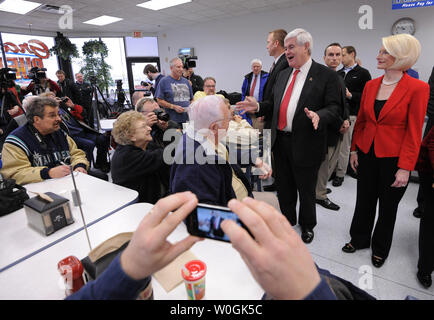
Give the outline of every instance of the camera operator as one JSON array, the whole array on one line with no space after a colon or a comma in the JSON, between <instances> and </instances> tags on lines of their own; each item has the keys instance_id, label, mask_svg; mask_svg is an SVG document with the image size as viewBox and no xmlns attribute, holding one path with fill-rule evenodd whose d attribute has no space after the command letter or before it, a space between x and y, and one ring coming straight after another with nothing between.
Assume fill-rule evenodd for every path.
<instances>
[{"instance_id":1,"label":"camera operator","mask_svg":"<svg viewBox=\"0 0 434 320\"><path fill-rule=\"evenodd\" d=\"M33 67L29 73L29 78L32 80L28 86L22 88L23 95L26 95L31 92L34 95L38 95L44 92L54 92L56 96L60 94L61 90L57 83L47 77L45 72L48 69L43 68Z\"/></svg>"},{"instance_id":2,"label":"camera operator","mask_svg":"<svg viewBox=\"0 0 434 320\"><path fill-rule=\"evenodd\" d=\"M77 87L73 81L69 79L66 78L66 74L63 70L59 70L55 72L58 79L58 81L57 82L61 90L60 95L59 93L58 97L71 97L72 100L79 105L82 105L80 94Z\"/></svg>"},{"instance_id":3,"label":"camera operator","mask_svg":"<svg viewBox=\"0 0 434 320\"><path fill-rule=\"evenodd\" d=\"M194 74L194 72L192 67L188 67L188 65L184 65L184 68L183 75L189 82L192 88L194 94L198 91L203 91L204 81L201 76Z\"/></svg>"},{"instance_id":4,"label":"camera operator","mask_svg":"<svg viewBox=\"0 0 434 320\"><path fill-rule=\"evenodd\" d=\"M2 68L0 71L0 136L2 136L0 140L4 140L3 135L8 125L12 119L20 115L25 114L23 113L21 100L22 102L21 87L15 84L14 80L16 79L15 69L7 68Z\"/></svg>"},{"instance_id":5,"label":"camera operator","mask_svg":"<svg viewBox=\"0 0 434 320\"><path fill-rule=\"evenodd\" d=\"M75 84L77 89L79 93L81 104L85 110L87 116L83 118L85 122L90 125L93 124L93 115L91 110L92 100L92 88L90 83L84 81L83 74L79 73L76 73L75 76L76 82Z\"/></svg>"},{"instance_id":6,"label":"camera operator","mask_svg":"<svg viewBox=\"0 0 434 320\"><path fill-rule=\"evenodd\" d=\"M150 64L147 65L146 65L143 72L147 77L150 81L155 81L153 85L148 83L148 86L145 86L145 89L151 91L154 96L160 81L164 76L159 73L157 69L154 65Z\"/></svg>"}]
</instances>

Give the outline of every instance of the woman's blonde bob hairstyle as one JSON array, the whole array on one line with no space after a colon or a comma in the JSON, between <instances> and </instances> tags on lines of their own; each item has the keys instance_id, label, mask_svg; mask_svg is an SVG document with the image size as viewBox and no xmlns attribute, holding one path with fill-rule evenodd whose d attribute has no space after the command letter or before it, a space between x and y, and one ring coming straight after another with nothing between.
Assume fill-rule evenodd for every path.
<instances>
[{"instance_id":1,"label":"woman's blonde bob hairstyle","mask_svg":"<svg viewBox=\"0 0 434 320\"><path fill-rule=\"evenodd\" d=\"M113 126L112 135L116 142L121 145L132 145L131 137L135 132L133 124L137 121L146 121L145 117L142 113L135 111L130 111L123 113L118 117Z\"/></svg>"},{"instance_id":2,"label":"woman's blonde bob hairstyle","mask_svg":"<svg viewBox=\"0 0 434 320\"><path fill-rule=\"evenodd\" d=\"M395 58L395 63L389 69L400 70L405 71L411 68L416 62L420 56L421 48L420 42L413 36L408 34L398 34L382 38L382 42L384 47L388 52L391 55Z\"/></svg>"}]
</instances>

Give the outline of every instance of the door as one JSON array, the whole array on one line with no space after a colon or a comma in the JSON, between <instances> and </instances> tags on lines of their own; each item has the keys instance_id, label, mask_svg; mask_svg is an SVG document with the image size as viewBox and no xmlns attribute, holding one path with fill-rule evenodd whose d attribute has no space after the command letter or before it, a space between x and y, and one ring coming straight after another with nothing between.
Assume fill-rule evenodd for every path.
<instances>
[{"instance_id":1,"label":"door","mask_svg":"<svg viewBox=\"0 0 434 320\"><path fill-rule=\"evenodd\" d=\"M158 70L160 70L160 61L159 57L139 57L135 58L127 58L127 67L129 86L131 95L136 91L144 91L144 87L141 84L142 81L151 82L143 72L144 69L147 64L151 64L157 67Z\"/></svg>"}]
</instances>

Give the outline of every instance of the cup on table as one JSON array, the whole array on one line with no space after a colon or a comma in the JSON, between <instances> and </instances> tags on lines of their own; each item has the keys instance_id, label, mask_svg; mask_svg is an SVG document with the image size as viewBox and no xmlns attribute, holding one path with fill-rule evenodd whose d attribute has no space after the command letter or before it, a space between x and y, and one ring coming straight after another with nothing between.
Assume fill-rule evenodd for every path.
<instances>
[{"instance_id":1,"label":"cup on table","mask_svg":"<svg viewBox=\"0 0 434 320\"><path fill-rule=\"evenodd\" d=\"M203 261L197 260L192 260L185 264L181 272L183 277L187 292L188 298L191 300L200 300L204 297L205 293L205 277L207 269L206 265Z\"/></svg>"}]
</instances>

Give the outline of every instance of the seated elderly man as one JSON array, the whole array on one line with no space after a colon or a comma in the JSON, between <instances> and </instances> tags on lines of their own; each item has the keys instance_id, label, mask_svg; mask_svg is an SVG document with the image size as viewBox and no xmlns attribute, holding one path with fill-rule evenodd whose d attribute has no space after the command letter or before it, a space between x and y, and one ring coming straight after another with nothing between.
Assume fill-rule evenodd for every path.
<instances>
[{"instance_id":1,"label":"seated elderly man","mask_svg":"<svg viewBox=\"0 0 434 320\"><path fill-rule=\"evenodd\" d=\"M198 91L194 94L193 99L193 101L197 101L197 100L209 95L216 95L216 85L216 80L212 77L206 77L204 80L204 85L203 87L204 91ZM224 99L225 98L223 95L219 94L217 94L217 96L219 96Z\"/></svg>"},{"instance_id":2,"label":"seated elderly man","mask_svg":"<svg viewBox=\"0 0 434 320\"><path fill-rule=\"evenodd\" d=\"M248 196L252 196L250 184L238 164L240 160L236 154L230 156L227 148L222 143L225 139L229 123L232 118L230 111L221 98L213 95L201 99L191 105L189 115L191 121L187 127L185 133L177 145L174 162L171 169L170 180L170 188L172 193L187 191L195 193L200 202L223 206L227 206L228 201L234 198L240 200ZM258 158L253 153L246 160L265 170L262 178L268 178L272 171Z\"/></svg>"},{"instance_id":3,"label":"seated elderly man","mask_svg":"<svg viewBox=\"0 0 434 320\"><path fill-rule=\"evenodd\" d=\"M114 124L112 134L115 140L118 145L112 158L112 178L114 183L138 191L139 195L139 202L156 203L160 198L165 196L168 190L168 166L164 163L163 156L164 149L158 148L153 150L149 148L149 144L152 140L151 129L147 123L144 115L135 111L129 111L120 115Z\"/></svg>"},{"instance_id":4,"label":"seated elderly man","mask_svg":"<svg viewBox=\"0 0 434 320\"><path fill-rule=\"evenodd\" d=\"M71 165L75 171L86 173L89 165L85 154L82 150L78 149L73 139L61 130L59 130L61 121L59 114L58 102L51 98L44 98L38 97L33 99L27 109L27 117L28 123L14 130L6 139L2 151L2 155L3 167L1 172L5 178L10 178L15 179L18 184L24 184L43 181L52 178L59 178L70 174L70 168L65 163Z\"/></svg>"}]
</instances>

